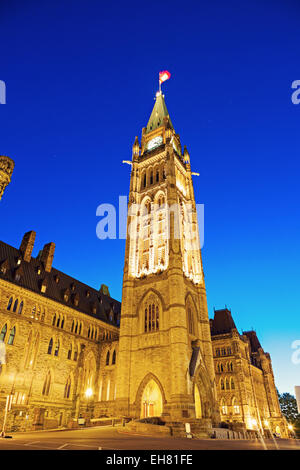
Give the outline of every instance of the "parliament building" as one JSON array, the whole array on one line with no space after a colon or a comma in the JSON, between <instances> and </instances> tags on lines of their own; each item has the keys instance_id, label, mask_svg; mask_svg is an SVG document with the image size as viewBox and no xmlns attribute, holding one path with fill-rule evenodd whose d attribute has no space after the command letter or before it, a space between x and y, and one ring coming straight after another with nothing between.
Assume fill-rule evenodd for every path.
<instances>
[{"instance_id":1,"label":"parliament building","mask_svg":"<svg viewBox=\"0 0 300 470\"><path fill-rule=\"evenodd\" d=\"M78 420L83 417L86 425L94 425L106 418L133 420L150 417L158 417L175 428L190 422L192 434L210 436L212 429L221 427L241 431L259 431L265 435L276 432L286 437L287 427L279 406L270 355L263 350L255 331L239 332L229 309L215 310L213 319L209 319L199 237L199 231L189 154L185 146L182 152L180 137L175 131L166 107L164 96L159 90L148 124L142 131L141 140L135 138L132 153L128 213L123 282L122 303L110 297L109 288L103 285L97 290L54 268L55 243L51 242L41 248L36 259L32 256L36 235L34 231L26 232L17 248L0 241L0 428L4 419L5 407L9 396L10 409L7 415L7 430L16 431L65 427L78 427ZM6 156L0 156L0 200L12 177L14 162Z\"/></svg>"}]
</instances>

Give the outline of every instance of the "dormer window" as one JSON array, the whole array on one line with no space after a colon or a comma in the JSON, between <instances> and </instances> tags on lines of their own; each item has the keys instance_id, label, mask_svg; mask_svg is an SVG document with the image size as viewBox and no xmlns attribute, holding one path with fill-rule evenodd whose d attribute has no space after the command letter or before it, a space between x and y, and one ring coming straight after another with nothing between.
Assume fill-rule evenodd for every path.
<instances>
[{"instance_id":1,"label":"dormer window","mask_svg":"<svg viewBox=\"0 0 300 470\"><path fill-rule=\"evenodd\" d=\"M58 275L55 275L54 279L56 284L58 284L60 280L60 279Z\"/></svg>"},{"instance_id":2,"label":"dormer window","mask_svg":"<svg viewBox=\"0 0 300 470\"><path fill-rule=\"evenodd\" d=\"M72 283L71 286L71 291L74 292L76 287L74 283Z\"/></svg>"},{"instance_id":3,"label":"dormer window","mask_svg":"<svg viewBox=\"0 0 300 470\"><path fill-rule=\"evenodd\" d=\"M89 298L90 296L90 291L87 290L86 293L86 297Z\"/></svg>"},{"instance_id":4,"label":"dormer window","mask_svg":"<svg viewBox=\"0 0 300 470\"><path fill-rule=\"evenodd\" d=\"M74 305L77 306L79 305L79 300L80 298L78 293L74 295L73 300Z\"/></svg>"},{"instance_id":5,"label":"dormer window","mask_svg":"<svg viewBox=\"0 0 300 470\"><path fill-rule=\"evenodd\" d=\"M43 280L41 284L41 293L45 293L47 289L47 284L46 280Z\"/></svg>"},{"instance_id":6,"label":"dormer window","mask_svg":"<svg viewBox=\"0 0 300 470\"><path fill-rule=\"evenodd\" d=\"M37 268L37 274L40 275L41 273L41 268L39 265Z\"/></svg>"},{"instance_id":7,"label":"dormer window","mask_svg":"<svg viewBox=\"0 0 300 470\"><path fill-rule=\"evenodd\" d=\"M69 289L65 289L63 292L63 298L65 302L68 302L70 298L70 294Z\"/></svg>"},{"instance_id":8,"label":"dormer window","mask_svg":"<svg viewBox=\"0 0 300 470\"><path fill-rule=\"evenodd\" d=\"M22 258L18 258L17 261L17 262L18 267L21 263L22 261Z\"/></svg>"}]
</instances>

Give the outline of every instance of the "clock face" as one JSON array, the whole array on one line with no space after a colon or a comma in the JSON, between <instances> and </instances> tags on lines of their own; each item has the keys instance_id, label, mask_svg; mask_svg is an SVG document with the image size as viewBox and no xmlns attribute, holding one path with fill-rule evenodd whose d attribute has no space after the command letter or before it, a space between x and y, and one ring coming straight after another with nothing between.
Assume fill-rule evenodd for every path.
<instances>
[{"instance_id":1,"label":"clock face","mask_svg":"<svg viewBox=\"0 0 300 470\"><path fill-rule=\"evenodd\" d=\"M157 147L162 144L163 140L162 136L157 136L149 141L147 145L147 150L151 150Z\"/></svg>"}]
</instances>

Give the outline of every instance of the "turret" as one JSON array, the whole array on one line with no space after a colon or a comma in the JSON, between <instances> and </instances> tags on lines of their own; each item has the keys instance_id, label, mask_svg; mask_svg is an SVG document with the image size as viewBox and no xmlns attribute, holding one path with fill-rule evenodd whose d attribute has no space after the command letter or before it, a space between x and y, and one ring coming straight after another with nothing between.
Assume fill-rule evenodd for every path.
<instances>
[{"instance_id":1,"label":"turret","mask_svg":"<svg viewBox=\"0 0 300 470\"><path fill-rule=\"evenodd\" d=\"M0 201L1 199L5 189L11 181L11 177L14 169L14 162L9 157L5 156L0 156Z\"/></svg>"},{"instance_id":2,"label":"turret","mask_svg":"<svg viewBox=\"0 0 300 470\"><path fill-rule=\"evenodd\" d=\"M184 163L189 164L190 164L190 156L186 146L184 146Z\"/></svg>"},{"instance_id":3,"label":"turret","mask_svg":"<svg viewBox=\"0 0 300 470\"><path fill-rule=\"evenodd\" d=\"M133 154L133 160L134 158L134 157L138 157L139 155L140 150L140 146L139 141L137 136L136 135L132 150Z\"/></svg>"}]
</instances>

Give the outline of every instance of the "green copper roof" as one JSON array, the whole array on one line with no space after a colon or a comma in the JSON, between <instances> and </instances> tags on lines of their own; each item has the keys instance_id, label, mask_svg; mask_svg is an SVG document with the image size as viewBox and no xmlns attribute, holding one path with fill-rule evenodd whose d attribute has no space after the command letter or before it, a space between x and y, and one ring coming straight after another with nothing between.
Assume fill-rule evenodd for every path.
<instances>
[{"instance_id":1,"label":"green copper roof","mask_svg":"<svg viewBox=\"0 0 300 470\"><path fill-rule=\"evenodd\" d=\"M163 124L163 118L167 116L169 117L169 121L172 128L174 129L167 109L163 95L161 93L156 95L156 101L146 128L146 133L148 133L154 130L159 127Z\"/></svg>"}]
</instances>

